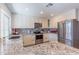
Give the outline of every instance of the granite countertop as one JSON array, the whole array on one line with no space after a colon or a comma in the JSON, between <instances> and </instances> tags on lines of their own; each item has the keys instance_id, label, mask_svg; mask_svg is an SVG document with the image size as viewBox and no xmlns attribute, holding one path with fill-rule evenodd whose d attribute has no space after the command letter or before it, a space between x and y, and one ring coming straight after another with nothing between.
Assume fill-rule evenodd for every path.
<instances>
[{"instance_id":1,"label":"granite countertop","mask_svg":"<svg viewBox=\"0 0 79 59\"><path fill-rule=\"evenodd\" d=\"M47 34L56 34L58 33L53 33L49 32L47 33L42 33L38 34L32 33L24 33L21 35L36 35Z\"/></svg>"},{"instance_id":2,"label":"granite countertop","mask_svg":"<svg viewBox=\"0 0 79 59\"><path fill-rule=\"evenodd\" d=\"M43 32L45 33L34 34L36 33L22 33L22 35L39 35L44 34L48 34L48 32Z\"/></svg>"}]
</instances>

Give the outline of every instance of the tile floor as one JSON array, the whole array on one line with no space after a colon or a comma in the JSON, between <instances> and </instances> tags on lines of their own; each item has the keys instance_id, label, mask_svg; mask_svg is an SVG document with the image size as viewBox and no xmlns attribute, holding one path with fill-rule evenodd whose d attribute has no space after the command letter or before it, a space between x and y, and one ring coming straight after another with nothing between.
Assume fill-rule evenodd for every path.
<instances>
[{"instance_id":1,"label":"tile floor","mask_svg":"<svg viewBox=\"0 0 79 59\"><path fill-rule=\"evenodd\" d=\"M79 49L74 48L70 47L67 46L63 44L56 41L53 41L45 43L40 44L27 47L23 47L23 43L22 39L12 39L5 41L4 39L4 42L3 47L1 43L0 48L1 53L0 54L7 55L79 55ZM1 47L2 47L2 48L1 49Z\"/></svg>"}]
</instances>

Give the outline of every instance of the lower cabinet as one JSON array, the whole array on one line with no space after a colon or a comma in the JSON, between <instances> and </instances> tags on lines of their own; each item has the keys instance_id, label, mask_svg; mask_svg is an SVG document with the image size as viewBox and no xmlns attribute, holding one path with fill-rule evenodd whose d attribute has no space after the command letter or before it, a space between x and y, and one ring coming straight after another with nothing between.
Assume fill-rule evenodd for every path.
<instances>
[{"instance_id":1,"label":"lower cabinet","mask_svg":"<svg viewBox=\"0 0 79 59\"><path fill-rule=\"evenodd\" d=\"M33 35L31 34L29 35L24 35L22 36L23 42L23 46L28 46L37 44L49 41L48 38L48 34L43 34L43 39L37 39L36 41L36 38L34 34Z\"/></svg>"},{"instance_id":2,"label":"lower cabinet","mask_svg":"<svg viewBox=\"0 0 79 59\"><path fill-rule=\"evenodd\" d=\"M58 39L57 34L55 33L49 33L48 35L48 39L51 41L57 41Z\"/></svg>"},{"instance_id":3,"label":"lower cabinet","mask_svg":"<svg viewBox=\"0 0 79 59\"><path fill-rule=\"evenodd\" d=\"M32 35L27 35L23 36L23 46L28 46L36 44L35 43L35 38L34 37L36 36Z\"/></svg>"},{"instance_id":4,"label":"lower cabinet","mask_svg":"<svg viewBox=\"0 0 79 59\"><path fill-rule=\"evenodd\" d=\"M43 42L47 42L48 40L48 34L43 34Z\"/></svg>"}]
</instances>

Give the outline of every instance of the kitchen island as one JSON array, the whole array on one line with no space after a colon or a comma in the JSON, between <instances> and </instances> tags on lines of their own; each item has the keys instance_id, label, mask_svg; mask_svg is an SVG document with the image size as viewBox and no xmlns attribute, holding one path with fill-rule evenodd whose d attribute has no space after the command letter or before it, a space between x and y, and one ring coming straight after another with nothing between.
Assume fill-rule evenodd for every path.
<instances>
[{"instance_id":1,"label":"kitchen island","mask_svg":"<svg viewBox=\"0 0 79 59\"><path fill-rule=\"evenodd\" d=\"M48 39L48 33L44 33L42 34L24 34L22 37L23 41L23 45L24 47L27 46L35 45L41 43L42 43L50 41ZM44 37L40 38L38 36L38 39L35 37L39 35L42 35Z\"/></svg>"}]
</instances>

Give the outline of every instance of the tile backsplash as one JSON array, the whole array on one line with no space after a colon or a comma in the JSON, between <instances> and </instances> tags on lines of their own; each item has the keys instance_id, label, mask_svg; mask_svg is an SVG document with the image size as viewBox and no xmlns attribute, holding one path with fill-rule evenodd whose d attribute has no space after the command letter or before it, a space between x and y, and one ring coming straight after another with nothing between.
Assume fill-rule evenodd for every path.
<instances>
[{"instance_id":1,"label":"tile backsplash","mask_svg":"<svg viewBox=\"0 0 79 59\"><path fill-rule=\"evenodd\" d=\"M33 33L35 30L35 28L15 28L17 31L18 32L21 34L33 34ZM57 32L57 29L53 28L41 28L41 31L43 31L43 33L46 33L51 32L49 33Z\"/></svg>"}]
</instances>

